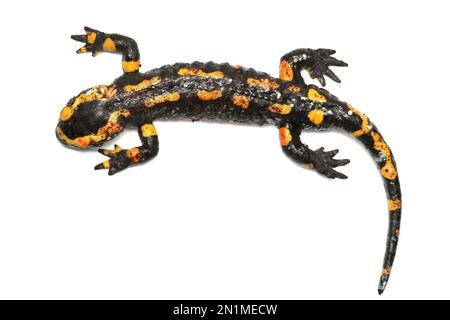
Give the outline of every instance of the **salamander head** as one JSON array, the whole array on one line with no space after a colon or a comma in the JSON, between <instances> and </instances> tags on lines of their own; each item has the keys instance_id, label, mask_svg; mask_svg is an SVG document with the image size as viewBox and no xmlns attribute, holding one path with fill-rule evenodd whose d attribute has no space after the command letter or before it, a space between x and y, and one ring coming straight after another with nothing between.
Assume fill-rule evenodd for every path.
<instances>
[{"instance_id":1,"label":"salamander head","mask_svg":"<svg viewBox=\"0 0 450 320\"><path fill-rule=\"evenodd\" d=\"M61 111L58 125L56 128L56 135L61 142L72 147L79 149L84 149L101 145L108 140L112 139L122 131L124 126L124 119L130 116L130 112L125 109L116 109L111 101L117 91L115 86L111 86L99 85L83 91L77 96L71 99Z\"/></svg>"}]
</instances>

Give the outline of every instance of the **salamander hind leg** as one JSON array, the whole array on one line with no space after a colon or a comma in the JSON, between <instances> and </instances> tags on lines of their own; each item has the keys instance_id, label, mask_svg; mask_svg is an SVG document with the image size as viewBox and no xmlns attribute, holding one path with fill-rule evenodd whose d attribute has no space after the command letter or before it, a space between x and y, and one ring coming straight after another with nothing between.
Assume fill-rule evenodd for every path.
<instances>
[{"instance_id":1,"label":"salamander hind leg","mask_svg":"<svg viewBox=\"0 0 450 320\"><path fill-rule=\"evenodd\" d=\"M108 34L85 26L86 35L72 35L71 39L81 42L86 43L86 45L77 50L77 53L85 53L90 52L94 57L102 52L118 53L122 55L122 66L124 73L138 72L140 67L140 56L137 44L132 38L117 34Z\"/></svg>"},{"instance_id":2,"label":"salamander hind leg","mask_svg":"<svg viewBox=\"0 0 450 320\"><path fill-rule=\"evenodd\" d=\"M319 49L315 50L311 49L297 49L286 54L281 58L280 65L280 80L291 82L295 85L306 85L301 73L302 70L307 70L311 78L318 80L322 86L326 86L325 76L326 76L340 84L340 79L328 68L331 66L348 66L346 63L331 56L337 51L329 49Z\"/></svg>"},{"instance_id":3,"label":"salamander hind leg","mask_svg":"<svg viewBox=\"0 0 450 320\"><path fill-rule=\"evenodd\" d=\"M329 178L333 179L336 178L345 179L348 177L334 169L334 168L348 164L351 161L347 159L334 159L334 157L338 152L338 150L324 151L324 148L320 148L315 151L311 150L308 146L302 143L300 139L301 129L299 126L290 124L282 124L279 128L280 143L283 151L291 160L308 168L316 170L319 173Z\"/></svg>"},{"instance_id":4,"label":"salamander hind leg","mask_svg":"<svg viewBox=\"0 0 450 320\"><path fill-rule=\"evenodd\" d=\"M156 130L152 123L145 123L139 127L139 136L142 142L142 146L129 149L123 149L116 144L114 150L99 149L98 151L102 154L111 158L99 164L95 167L96 170L103 169L109 169L108 174L111 175L123 170L130 166L150 160L157 155L159 148L159 142Z\"/></svg>"}]
</instances>

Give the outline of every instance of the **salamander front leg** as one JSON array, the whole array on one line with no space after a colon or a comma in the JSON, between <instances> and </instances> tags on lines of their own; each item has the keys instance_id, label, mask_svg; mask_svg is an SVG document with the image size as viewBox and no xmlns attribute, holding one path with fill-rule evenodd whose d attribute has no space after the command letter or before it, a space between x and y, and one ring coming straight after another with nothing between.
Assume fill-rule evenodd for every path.
<instances>
[{"instance_id":1,"label":"salamander front leg","mask_svg":"<svg viewBox=\"0 0 450 320\"><path fill-rule=\"evenodd\" d=\"M286 155L295 162L308 168L316 170L319 173L329 178L333 179L336 178L345 179L348 177L333 169L336 167L348 164L351 161L347 159L338 160L333 158L338 152L338 150L334 150L326 152L323 147L315 151L309 149L307 145L303 144L300 139L301 129L297 126L289 124L284 124L279 127L280 142L283 150Z\"/></svg>"},{"instance_id":2,"label":"salamander front leg","mask_svg":"<svg viewBox=\"0 0 450 320\"><path fill-rule=\"evenodd\" d=\"M346 63L331 56L337 51L329 49L319 49L315 50L311 49L298 49L284 55L281 59L280 66L280 79L286 81L291 82L295 85L305 85L305 82L301 75L301 70L307 70L311 78L318 80L322 86L327 85L324 76L326 76L339 83L342 81L328 68L331 66L348 66Z\"/></svg>"},{"instance_id":3,"label":"salamander front leg","mask_svg":"<svg viewBox=\"0 0 450 320\"><path fill-rule=\"evenodd\" d=\"M142 146L129 149L123 149L116 144L114 150L99 149L98 151L102 154L112 159L99 163L95 168L96 170L103 169L109 169L108 174L112 175L130 166L150 160L157 155L159 148L159 142L156 130L152 123L146 123L139 128L139 136L142 142Z\"/></svg>"},{"instance_id":4,"label":"salamander front leg","mask_svg":"<svg viewBox=\"0 0 450 320\"><path fill-rule=\"evenodd\" d=\"M137 44L132 38L117 34L109 34L98 31L88 27L84 27L86 35L72 35L71 38L77 41L86 43L86 45L79 49L76 53L85 53L90 52L94 57L100 53L103 52L117 53L122 54L122 66L124 73L138 72L140 67L140 56Z\"/></svg>"}]
</instances>

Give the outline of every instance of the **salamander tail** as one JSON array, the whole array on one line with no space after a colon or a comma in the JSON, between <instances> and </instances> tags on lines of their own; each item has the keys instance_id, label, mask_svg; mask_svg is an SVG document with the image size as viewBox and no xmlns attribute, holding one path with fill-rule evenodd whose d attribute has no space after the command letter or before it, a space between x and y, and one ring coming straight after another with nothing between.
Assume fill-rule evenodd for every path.
<instances>
[{"instance_id":1,"label":"salamander tail","mask_svg":"<svg viewBox=\"0 0 450 320\"><path fill-rule=\"evenodd\" d=\"M386 288L389 279L396 254L400 231L401 211L402 204L401 199L401 192L399 179L396 165L393 154L391 150L374 124L363 114L348 104L346 109L340 113L341 125L343 129L351 133L357 139L363 143L372 156L376 163L383 180L387 198L387 202L389 214L389 224L386 249L381 275L377 292L381 295Z\"/></svg>"}]
</instances>

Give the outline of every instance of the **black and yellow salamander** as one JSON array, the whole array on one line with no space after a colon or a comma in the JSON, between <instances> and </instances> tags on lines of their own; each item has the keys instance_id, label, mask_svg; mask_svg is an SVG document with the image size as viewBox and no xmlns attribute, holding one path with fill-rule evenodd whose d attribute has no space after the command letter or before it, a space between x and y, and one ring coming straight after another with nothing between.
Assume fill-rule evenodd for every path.
<instances>
[{"instance_id":1,"label":"black and yellow salamander","mask_svg":"<svg viewBox=\"0 0 450 320\"><path fill-rule=\"evenodd\" d=\"M336 167L348 164L349 160L334 159L339 150L325 151L323 147L312 151L300 138L302 131L310 129L323 130L330 128L341 128L363 143L374 159L384 182L388 200L389 222L387 246L378 290L380 294L384 291L389 279L396 252L399 235L402 203L399 179L393 154L375 125L366 116L351 105L341 101L324 89L313 85L307 85L301 75L301 70L307 70L310 76L325 87L325 76L339 83L339 78L330 70L329 66L348 66L344 62L331 57L336 51L327 49L297 49L283 56L280 63L279 79L265 73L235 65L208 62L178 63L157 68L145 73L140 72L140 56L137 44L133 39L117 34L108 34L86 27L86 35L73 35L72 39L86 43L77 53L90 52L94 56L102 52L118 53L122 55L123 74L110 85L99 85L83 91L71 99L60 113L55 135L62 143L77 149L95 148L114 138L126 128L136 128L143 145L125 150L116 145L113 150L98 149L110 159L97 165L94 169L106 169L112 175L130 166L150 160L157 155L159 142L154 120L200 120L277 126L282 150L292 160L329 178L346 179L345 175L335 170Z\"/></svg>"}]
</instances>

